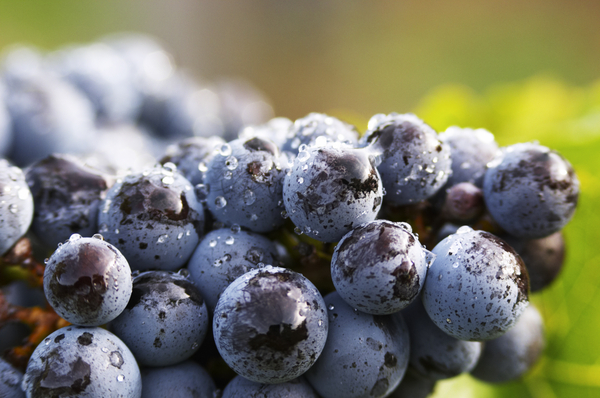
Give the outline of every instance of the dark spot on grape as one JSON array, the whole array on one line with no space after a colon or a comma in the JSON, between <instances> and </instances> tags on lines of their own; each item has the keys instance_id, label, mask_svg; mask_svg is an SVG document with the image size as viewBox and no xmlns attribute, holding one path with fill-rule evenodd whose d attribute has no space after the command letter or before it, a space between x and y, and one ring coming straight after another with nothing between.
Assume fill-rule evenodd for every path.
<instances>
[{"instance_id":1,"label":"dark spot on grape","mask_svg":"<svg viewBox=\"0 0 600 398\"><path fill-rule=\"evenodd\" d=\"M139 248L143 250L147 248L148 246L148 244L144 242L140 242L139 244Z\"/></svg>"},{"instance_id":2,"label":"dark spot on grape","mask_svg":"<svg viewBox=\"0 0 600 398\"><path fill-rule=\"evenodd\" d=\"M294 328L289 324L279 324L271 325L266 333L262 334L260 333L248 340L250 348L257 351L263 347L273 350L285 353L289 353L293 351L295 346L300 342L308 338L308 330L306 324L306 320L304 320L298 327Z\"/></svg>"},{"instance_id":3,"label":"dark spot on grape","mask_svg":"<svg viewBox=\"0 0 600 398\"><path fill-rule=\"evenodd\" d=\"M279 152L277 146L273 142L259 138L252 138L243 144L244 148L250 152L261 151L267 152L276 157Z\"/></svg>"},{"instance_id":4,"label":"dark spot on grape","mask_svg":"<svg viewBox=\"0 0 600 398\"><path fill-rule=\"evenodd\" d=\"M61 334L57 336L54 340L55 343L59 343L61 341L65 338L65 334Z\"/></svg>"},{"instance_id":5,"label":"dark spot on grape","mask_svg":"<svg viewBox=\"0 0 600 398\"><path fill-rule=\"evenodd\" d=\"M387 352L386 353L384 357L384 365L389 368L392 368L396 366L397 364L397 358L393 353Z\"/></svg>"},{"instance_id":6,"label":"dark spot on grape","mask_svg":"<svg viewBox=\"0 0 600 398\"><path fill-rule=\"evenodd\" d=\"M75 396L81 394L91 382L91 366L79 356L75 361L68 364L69 370L66 372L58 370L65 367L64 359L55 352L51 352L45 362L43 371L39 374L33 377L35 381L32 395L36 397L45 398L52 398L62 396Z\"/></svg>"},{"instance_id":7,"label":"dark spot on grape","mask_svg":"<svg viewBox=\"0 0 600 398\"><path fill-rule=\"evenodd\" d=\"M156 337L153 343L153 346L157 348L158 348L162 347L162 343L159 337Z\"/></svg>"},{"instance_id":8,"label":"dark spot on grape","mask_svg":"<svg viewBox=\"0 0 600 398\"><path fill-rule=\"evenodd\" d=\"M91 344L93 340L93 335L87 332L84 332L83 334L79 336L77 340L80 345L86 346Z\"/></svg>"},{"instance_id":9,"label":"dark spot on grape","mask_svg":"<svg viewBox=\"0 0 600 398\"><path fill-rule=\"evenodd\" d=\"M372 396L379 397L384 395L388 389L389 387L389 382L387 378L383 378L378 380L377 380L370 392L371 397Z\"/></svg>"}]
</instances>

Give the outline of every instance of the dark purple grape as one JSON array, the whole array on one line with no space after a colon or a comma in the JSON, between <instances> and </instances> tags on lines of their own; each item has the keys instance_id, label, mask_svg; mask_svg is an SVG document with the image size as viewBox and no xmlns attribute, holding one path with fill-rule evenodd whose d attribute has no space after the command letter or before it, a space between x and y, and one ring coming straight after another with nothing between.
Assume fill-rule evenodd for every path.
<instances>
[{"instance_id":1,"label":"dark purple grape","mask_svg":"<svg viewBox=\"0 0 600 398\"><path fill-rule=\"evenodd\" d=\"M522 258L527 268L529 275L531 292L537 292L547 287L557 278L561 271L564 263L565 255L565 243L563 235L560 231L544 238L527 240L525 239L520 239L510 236L503 237L515 250Z\"/></svg>"},{"instance_id":2,"label":"dark purple grape","mask_svg":"<svg viewBox=\"0 0 600 398\"><path fill-rule=\"evenodd\" d=\"M534 239L545 237L563 228L571 219L575 211L579 195L579 181L570 163L557 152L538 144L530 143L522 143L506 147L503 151L502 155L489 164L484 180L483 189L486 206L494 220L509 234L519 238Z\"/></svg>"},{"instance_id":3,"label":"dark purple grape","mask_svg":"<svg viewBox=\"0 0 600 398\"><path fill-rule=\"evenodd\" d=\"M60 316L73 324L85 326L100 326L116 318L125 308L132 293L131 270L125 258L114 246L103 240L101 236L96 236L92 238L83 238L75 233L65 244L60 245L47 262L44 274L44 291L49 303Z\"/></svg>"},{"instance_id":4,"label":"dark purple grape","mask_svg":"<svg viewBox=\"0 0 600 398\"><path fill-rule=\"evenodd\" d=\"M296 378L304 373L316 362L327 340L328 323L325 305L319 292L310 281L300 274L283 268L267 266L247 272L237 279L222 293L214 313L213 328L215 342L222 357L235 372L252 381L269 384L286 382Z\"/></svg>"},{"instance_id":5,"label":"dark purple grape","mask_svg":"<svg viewBox=\"0 0 600 398\"><path fill-rule=\"evenodd\" d=\"M88 167L74 157L67 155L50 155L27 169L26 178L34 199L34 216L32 226L33 231L39 240L49 247L54 248L60 242L67 240L72 234L77 233L83 236L90 236L98 231L97 222L99 206L108 188L112 184L112 180L98 171Z\"/></svg>"}]
</instances>

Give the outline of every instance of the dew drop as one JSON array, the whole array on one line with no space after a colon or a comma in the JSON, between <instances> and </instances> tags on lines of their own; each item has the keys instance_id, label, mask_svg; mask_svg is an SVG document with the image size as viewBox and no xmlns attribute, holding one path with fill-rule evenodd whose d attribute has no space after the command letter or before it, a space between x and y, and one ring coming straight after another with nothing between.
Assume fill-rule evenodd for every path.
<instances>
[{"instance_id":1,"label":"dew drop","mask_svg":"<svg viewBox=\"0 0 600 398\"><path fill-rule=\"evenodd\" d=\"M157 243L162 244L160 243L164 243L169 237L168 234L164 234L164 235L159 236L157 240Z\"/></svg>"},{"instance_id":2,"label":"dew drop","mask_svg":"<svg viewBox=\"0 0 600 398\"><path fill-rule=\"evenodd\" d=\"M304 180L303 177L299 177L298 176L297 181L299 184L303 184Z\"/></svg>"},{"instance_id":3,"label":"dew drop","mask_svg":"<svg viewBox=\"0 0 600 398\"><path fill-rule=\"evenodd\" d=\"M297 235L302 235L303 231L300 229L302 228L296 227L295 226L294 231Z\"/></svg>"},{"instance_id":4,"label":"dew drop","mask_svg":"<svg viewBox=\"0 0 600 398\"><path fill-rule=\"evenodd\" d=\"M333 311L335 308L336 307L332 304L331 303L328 307L329 310Z\"/></svg>"},{"instance_id":5,"label":"dew drop","mask_svg":"<svg viewBox=\"0 0 600 398\"><path fill-rule=\"evenodd\" d=\"M323 320L319 319L317 323L319 327L322 327L324 323Z\"/></svg>"},{"instance_id":6,"label":"dew drop","mask_svg":"<svg viewBox=\"0 0 600 398\"><path fill-rule=\"evenodd\" d=\"M98 233L97 233L93 235L92 238L100 240L104 240L104 238L102 234Z\"/></svg>"},{"instance_id":7,"label":"dew drop","mask_svg":"<svg viewBox=\"0 0 600 398\"><path fill-rule=\"evenodd\" d=\"M163 165L163 169L165 169L165 171L172 173L176 171L177 170L177 166L173 163L171 162L167 162Z\"/></svg>"},{"instance_id":8,"label":"dew drop","mask_svg":"<svg viewBox=\"0 0 600 398\"><path fill-rule=\"evenodd\" d=\"M107 353L108 351L108 349L106 347L102 347L104 348L101 348L101 350L103 353Z\"/></svg>"},{"instance_id":9,"label":"dew drop","mask_svg":"<svg viewBox=\"0 0 600 398\"><path fill-rule=\"evenodd\" d=\"M256 197L255 193L251 190L250 189L246 189L244 192L243 196L243 200L246 206L247 205L251 205L256 202Z\"/></svg>"},{"instance_id":10,"label":"dew drop","mask_svg":"<svg viewBox=\"0 0 600 398\"><path fill-rule=\"evenodd\" d=\"M118 375L117 377L117 381L119 382L123 382L125 378L124 375L120 374L122 375Z\"/></svg>"},{"instance_id":11,"label":"dew drop","mask_svg":"<svg viewBox=\"0 0 600 398\"><path fill-rule=\"evenodd\" d=\"M198 169L199 171L204 173L204 172L208 171L208 168L205 162L200 162L198 165Z\"/></svg>"},{"instance_id":12,"label":"dew drop","mask_svg":"<svg viewBox=\"0 0 600 398\"><path fill-rule=\"evenodd\" d=\"M219 154L222 156L227 157L231 155L232 151L232 149L230 145L226 143L227 144L223 144L219 149Z\"/></svg>"},{"instance_id":13,"label":"dew drop","mask_svg":"<svg viewBox=\"0 0 600 398\"><path fill-rule=\"evenodd\" d=\"M225 239L225 243L228 245L233 245L235 241L234 237L233 236L229 236Z\"/></svg>"},{"instance_id":14,"label":"dew drop","mask_svg":"<svg viewBox=\"0 0 600 398\"><path fill-rule=\"evenodd\" d=\"M162 178L162 182L164 185L168 185L173 184L175 180L174 179L172 176L166 176Z\"/></svg>"},{"instance_id":15,"label":"dew drop","mask_svg":"<svg viewBox=\"0 0 600 398\"><path fill-rule=\"evenodd\" d=\"M251 214L250 219L251 221L255 221L259 219L258 218L257 214Z\"/></svg>"},{"instance_id":16,"label":"dew drop","mask_svg":"<svg viewBox=\"0 0 600 398\"><path fill-rule=\"evenodd\" d=\"M73 234L69 237L69 242L74 242L79 240L83 237L79 234L75 234L77 233Z\"/></svg>"},{"instance_id":17,"label":"dew drop","mask_svg":"<svg viewBox=\"0 0 600 398\"><path fill-rule=\"evenodd\" d=\"M447 318L446 321L448 324L452 324L452 322L450 318Z\"/></svg>"},{"instance_id":18,"label":"dew drop","mask_svg":"<svg viewBox=\"0 0 600 398\"><path fill-rule=\"evenodd\" d=\"M232 177L232 172L228 170L226 170L223 174L223 178L227 180L231 179Z\"/></svg>"},{"instance_id":19,"label":"dew drop","mask_svg":"<svg viewBox=\"0 0 600 398\"><path fill-rule=\"evenodd\" d=\"M179 240L183 238L184 234L185 233L181 232L177 235L177 240Z\"/></svg>"},{"instance_id":20,"label":"dew drop","mask_svg":"<svg viewBox=\"0 0 600 398\"><path fill-rule=\"evenodd\" d=\"M296 158L299 162L305 162L310 158L310 154L308 151L304 150L302 151L300 151ZM307 167L307 165L304 166Z\"/></svg>"},{"instance_id":21,"label":"dew drop","mask_svg":"<svg viewBox=\"0 0 600 398\"><path fill-rule=\"evenodd\" d=\"M225 161L225 165L228 170L235 170L238 166L238 159L234 156L229 156Z\"/></svg>"},{"instance_id":22,"label":"dew drop","mask_svg":"<svg viewBox=\"0 0 600 398\"><path fill-rule=\"evenodd\" d=\"M212 248L214 248L217 244L217 240L213 239L212 238L209 242L209 246Z\"/></svg>"},{"instance_id":23,"label":"dew drop","mask_svg":"<svg viewBox=\"0 0 600 398\"><path fill-rule=\"evenodd\" d=\"M456 234L464 234L472 231L474 230L470 227L465 225L466 226L461 226L456 232Z\"/></svg>"},{"instance_id":24,"label":"dew drop","mask_svg":"<svg viewBox=\"0 0 600 398\"><path fill-rule=\"evenodd\" d=\"M10 204L8 208L11 213L16 214L18 213L18 206L15 204Z\"/></svg>"},{"instance_id":25,"label":"dew drop","mask_svg":"<svg viewBox=\"0 0 600 398\"><path fill-rule=\"evenodd\" d=\"M215 200L215 206L219 209L223 208L224 207L227 205L227 200L222 196L218 196Z\"/></svg>"},{"instance_id":26,"label":"dew drop","mask_svg":"<svg viewBox=\"0 0 600 398\"><path fill-rule=\"evenodd\" d=\"M241 229L240 225L236 224L233 224L230 228L231 231L235 234L241 231Z\"/></svg>"}]
</instances>

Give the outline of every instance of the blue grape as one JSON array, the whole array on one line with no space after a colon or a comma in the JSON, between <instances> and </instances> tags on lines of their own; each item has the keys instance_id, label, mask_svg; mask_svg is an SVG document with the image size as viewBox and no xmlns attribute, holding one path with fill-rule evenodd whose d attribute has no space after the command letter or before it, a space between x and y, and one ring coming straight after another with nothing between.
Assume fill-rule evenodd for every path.
<instances>
[{"instance_id":1,"label":"blue grape","mask_svg":"<svg viewBox=\"0 0 600 398\"><path fill-rule=\"evenodd\" d=\"M484 129L461 128L456 126L450 126L443 132L439 134L439 139L450 147L452 173L449 177L447 183L448 187L464 182L469 182L481 188L483 184L483 179L486 169L487 163L493 160L499 149L493 134Z\"/></svg>"},{"instance_id":2,"label":"blue grape","mask_svg":"<svg viewBox=\"0 0 600 398\"><path fill-rule=\"evenodd\" d=\"M436 383L436 381L419 376L411 367L409 367L400 384L387 398L427 398L433 393Z\"/></svg>"},{"instance_id":3,"label":"blue grape","mask_svg":"<svg viewBox=\"0 0 600 398\"><path fill-rule=\"evenodd\" d=\"M423 304L432 321L446 333L458 339L473 341L489 340L500 336L512 327L528 304L529 286L528 274L523 262L516 252L505 242L488 232L475 231L465 226L458 229L457 233L449 236L436 245L432 251L436 257L429 270L422 293Z\"/></svg>"},{"instance_id":4,"label":"blue grape","mask_svg":"<svg viewBox=\"0 0 600 398\"><path fill-rule=\"evenodd\" d=\"M109 125L98 129L98 136L95 142L94 151L85 155L80 157L90 166L112 175L121 175L140 172L155 165L156 159L153 150L152 140L147 131L139 125L125 124Z\"/></svg>"},{"instance_id":5,"label":"blue grape","mask_svg":"<svg viewBox=\"0 0 600 398\"><path fill-rule=\"evenodd\" d=\"M32 193L34 201L34 213L32 229L37 238L47 246L53 248L75 233L85 236L92 236L98 229L97 224L98 210L105 193L112 181L98 171L88 167L76 158L66 155L51 155L29 166L26 175L26 179Z\"/></svg>"},{"instance_id":6,"label":"blue grape","mask_svg":"<svg viewBox=\"0 0 600 398\"><path fill-rule=\"evenodd\" d=\"M318 396L308 382L303 378L294 379L287 382L276 384L261 384L245 379L240 376L238 376L229 382L225 389L221 398L310 398L318 398Z\"/></svg>"},{"instance_id":7,"label":"blue grape","mask_svg":"<svg viewBox=\"0 0 600 398\"><path fill-rule=\"evenodd\" d=\"M59 315L69 322L84 326L100 326L114 319L124 310L132 294L131 270L125 257L112 245L104 241L98 236L90 238L83 238L75 233L66 243L58 247L48 260L44 273L44 292L49 303Z\"/></svg>"},{"instance_id":8,"label":"blue grape","mask_svg":"<svg viewBox=\"0 0 600 398\"><path fill-rule=\"evenodd\" d=\"M284 146L288 132L292 126L292 122L290 119L283 117L276 117L261 125L253 125L245 127L239 134L239 139L246 140L257 137L263 139L269 140L276 144L280 149Z\"/></svg>"},{"instance_id":9,"label":"blue grape","mask_svg":"<svg viewBox=\"0 0 600 398\"><path fill-rule=\"evenodd\" d=\"M541 357L545 344L543 319L537 309L533 306L529 306L521 316L513 328L498 338L485 343L484 349L476 366L470 373L479 380L491 383L503 383L517 379L531 369Z\"/></svg>"},{"instance_id":10,"label":"blue grape","mask_svg":"<svg viewBox=\"0 0 600 398\"><path fill-rule=\"evenodd\" d=\"M336 242L355 227L366 222L372 221L376 218L381 206L383 195L382 183L379 174L369 158L369 152L363 149L358 149L337 145L331 145L320 147L302 147L284 181L283 198L286 212L297 228L308 236L324 242Z\"/></svg>"},{"instance_id":11,"label":"blue grape","mask_svg":"<svg viewBox=\"0 0 600 398\"><path fill-rule=\"evenodd\" d=\"M222 146L225 142L221 137L215 136L210 137L192 137L182 140L175 144L168 147L165 154L159 162L163 165L168 162L175 164L178 170L189 180L192 185L202 184L204 180L204 174L206 171L206 166L215 155L215 148Z\"/></svg>"},{"instance_id":12,"label":"blue grape","mask_svg":"<svg viewBox=\"0 0 600 398\"><path fill-rule=\"evenodd\" d=\"M307 371L319 357L327 338L328 325L324 302L319 292L310 281L300 274L283 268L267 266L247 272L230 284L220 297L214 313L213 322L213 330L216 346L224 361L238 374L252 381L269 384L286 382L298 377Z\"/></svg>"},{"instance_id":13,"label":"blue grape","mask_svg":"<svg viewBox=\"0 0 600 398\"><path fill-rule=\"evenodd\" d=\"M447 334L434 324L423 307L420 298L401 312L408 326L410 336L410 355L409 366L421 377L432 380L447 379L472 370L475 366L481 354L483 344L480 342L459 340Z\"/></svg>"},{"instance_id":14,"label":"blue grape","mask_svg":"<svg viewBox=\"0 0 600 398\"><path fill-rule=\"evenodd\" d=\"M335 249L331 263L331 275L338 294L351 306L367 313L381 315L397 312L409 305L418 296L423 286L428 269L427 252L412 233L408 224L402 224L384 220L376 220L357 227L344 236Z\"/></svg>"},{"instance_id":15,"label":"blue grape","mask_svg":"<svg viewBox=\"0 0 600 398\"><path fill-rule=\"evenodd\" d=\"M169 366L188 359L198 350L206 335L209 324L209 315L204 301L196 287L188 279L181 275L164 271L147 271L136 276L133 281L133 292L126 308L110 325L111 330L125 342L141 365L146 366Z\"/></svg>"},{"instance_id":16,"label":"blue grape","mask_svg":"<svg viewBox=\"0 0 600 398\"><path fill-rule=\"evenodd\" d=\"M60 76L71 83L89 98L94 107L98 119L104 123L119 123L135 121L141 105L141 97L135 88L132 73L126 62L117 51L103 43L96 42L88 45L72 46L56 51L49 56L52 69Z\"/></svg>"},{"instance_id":17,"label":"blue grape","mask_svg":"<svg viewBox=\"0 0 600 398\"><path fill-rule=\"evenodd\" d=\"M530 143L520 143L505 148L502 155L490 163L484 179L483 189L486 205L492 217L506 232L516 237L530 239L542 238L560 230L569 222L575 211L579 194L579 181L570 163L558 153L538 144Z\"/></svg>"},{"instance_id":18,"label":"blue grape","mask_svg":"<svg viewBox=\"0 0 600 398\"><path fill-rule=\"evenodd\" d=\"M347 304L337 293L333 292L326 296L325 302L329 309L328 314L330 326L326 344L321 355L315 364L306 373L307 379L322 398L336 398L340 397L351 398L384 397L393 391L400 382L407 369L409 357L409 333L401 314L387 315L383 316L366 314L355 310Z\"/></svg>"},{"instance_id":19,"label":"blue grape","mask_svg":"<svg viewBox=\"0 0 600 398\"><path fill-rule=\"evenodd\" d=\"M83 153L90 150L97 134L94 124L94 113L89 100L67 82L48 76L41 76L28 80L22 81L9 87L7 95L7 104L12 123L14 140L9 157L18 165L22 167L28 165L53 153Z\"/></svg>"},{"instance_id":20,"label":"blue grape","mask_svg":"<svg viewBox=\"0 0 600 398\"><path fill-rule=\"evenodd\" d=\"M369 122L369 128L363 140L369 150L380 159L381 163L377 166L386 192L385 201L395 206L405 205L418 202L430 198L444 186L452 172L449 146L445 142L440 141L436 132L413 114L401 114L392 113L388 115L378 114L373 116Z\"/></svg>"},{"instance_id":21,"label":"blue grape","mask_svg":"<svg viewBox=\"0 0 600 398\"><path fill-rule=\"evenodd\" d=\"M282 200L282 186L285 173L282 168L286 161L280 154L278 148L273 142L256 137L249 139L238 139L223 145L207 166L204 182L208 187L208 194L206 204L215 219L229 226L236 224L256 232L268 232L276 229L283 225L284 220L281 215L283 209Z\"/></svg>"},{"instance_id":22,"label":"blue grape","mask_svg":"<svg viewBox=\"0 0 600 398\"><path fill-rule=\"evenodd\" d=\"M543 238L527 240L525 239L520 239L510 236L505 236L504 238L508 244L512 246L521 257L524 262L529 274L531 292L537 292L546 288L557 278L561 271L564 263L565 255L565 243L563 235L561 231Z\"/></svg>"},{"instance_id":23,"label":"blue grape","mask_svg":"<svg viewBox=\"0 0 600 398\"><path fill-rule=\"evenodd\" d=\"M21 387L30 398L35 397L74 396L81 397L109 397L140 398L142 393L142 384L140 371L135 359L126 345L112 333L100 328L69 326L52 332L35 350L28 363Z\"/></svg>"},{"instance_id":24,"label":"blue grape","mask_svg":"<svg viewBox=\"0 0 600 398\"><path fill-rule=\"evenodd\" d=\"M146 76L145 83L142 88L143 98L139 121L143 125L147 127L156 135L160 137L177 139L187 137L198 136L209 137L215 135L221 136L224 131L223 123L219 115L220 102L217 94L208 88L202 87L192 78L181 71L176 70L171 73L166 73L165 79L156 79Z\"/></svg>"},{"instance_id":25,"label":"blue grape","mask_svg":"<svg viewBox=\"0 0 600 398\"><path fill-rule=\"evenodd\" d=\"M21 398L26 396L20 387L23 378L23 374L6 361L0 357L0 397L5 398Z\"/></svg>"},{"instance_id":26,"label":"blue grape","mask_svg":"<svg viewBox=\"0 0 600 398\"><path fill-rule=\"evenodd\" d=\"M192 186L182 175L175 171L157 166L144 172L128 175L114 185L107 193L98 218L99 230L108 242L116 246L125 256L133 269L137 270L160 269L172 271L182 267L192 254L203 234L204 215L202 205L198 203Z\"/></svg>"},{"instance_id":27,"label":"blue grape","mask_svg":"<svg viewBox=\"0 0 600 398\"><path fill-rule=\"evenodd\" d=\"M31 192L26 182L25 177L21 169L12 165L6 159L0 159L0 255L4 255L28 230L32 221L34 212L34 204Z\"/></svg>"},{"instance_id":28,"label":"blue grape","mask_svg":"<svg viewBox=\"0 0 600 398\"><path fill-rule=\"evenodd\" d=\"M255 233L226 228L222 228L208 233L199 244L189 261L187 268L190 274L190 278L198 287L206 301L207 306L212 312L216 306L220 296L227 286L240 276L253 269L259 268L263 265L278 265L278 257L277 248L274 243L267 238Z\"/></svg>"},{"instance_id":29,"label":"blue grape","mask_svg":"<svg viewBox=\"0 0 600 398\"><path fill-rule=\"evenodd\" d=\"M351 147L356 147L358 140L358 133L355 127L334 117L320 113L311 113L306 116L295 121L289 128L286 142L282 145L282 150L289 152L295 155L299 152L301 145L313 146L319 140L319 146L329 143L341 143L349 145Z\"/></svg>"},{"instance_id":30,"label":"blue grape","mask_svg":"<svg viewBox=\"0 0 600 398\"><path fill-rule=\"evenodd\" d=\"M238 78L227 78L216 81L214 88L216 94L219 100L219 115L223 128L222 136L227 142L237 138L239 133L245 126L263 124L273 117L273 109L265 95L256 88L253 84L246 80Z\"/></svg>"},{"instance_id":31,"label":"blue grape","mask_svg":"<svg viewBox=\"0 0 600 398\"><path fill-rule=\"evenodd\" d=\"M445 197L441 212L442 217L448 220L460 222L467 222L475 220L483 214L485 210L485 205L482 190L473 184L468 182L461 182L448 188L445 192Z\"/></svg>"},{"instance_id":32,"label":"blue grape","mask_svg":"<svg viewBox=\"0 0 600 398\"><path fill-rule=\"evenodd\" d=\"M214 398L217 390L213 380L207 371L201 366L190 360L170 366L158 368L146 368L141 370L143 390L141 398L187 397L200 398Z\"/></svg>"}]
</instances>

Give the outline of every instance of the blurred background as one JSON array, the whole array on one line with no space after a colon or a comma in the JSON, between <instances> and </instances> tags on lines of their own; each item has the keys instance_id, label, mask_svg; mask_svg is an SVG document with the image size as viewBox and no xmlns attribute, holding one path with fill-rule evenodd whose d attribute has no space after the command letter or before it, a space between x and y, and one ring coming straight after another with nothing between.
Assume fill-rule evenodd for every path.
<instances>
[{"instance_id":1,"label":"blurred background","mask_svg":"<svg viewBox=\"0 0 600 398\"><path fill-rule=\"evenodd\" d=\"M271 100L275 115L295 119L314 111L333 114L364 129L369 118L376 113L413 112L440 131L451 125L488 128L502 145L534 140L558 150L572 162L582 183L579 211L564 232L567 240L567 262L560 278L549 289L532 297L545 317L548 339L546 354L538 366L521 381L492 387L465 376L438 384L435 397L600 397L600 249L600 217L596 209L600 192L599 169L600 130L600 2L591 0L417 1L356 1L352 0L291 2L270 0L255 1L143 0L82 2L74 0L0 2L0 49L15 43L31 44L43 50L54 50L69 43L86 43L108 33L131 31L153 34L171 51L178 66L186 68L198 78L211 80L226 77L241 77L251 82Z\"/></svg>"}]
</instances>

